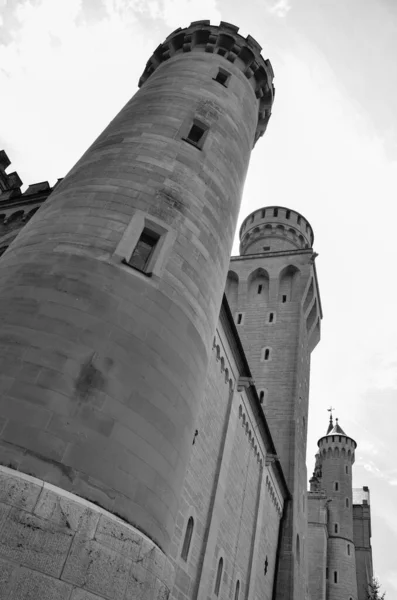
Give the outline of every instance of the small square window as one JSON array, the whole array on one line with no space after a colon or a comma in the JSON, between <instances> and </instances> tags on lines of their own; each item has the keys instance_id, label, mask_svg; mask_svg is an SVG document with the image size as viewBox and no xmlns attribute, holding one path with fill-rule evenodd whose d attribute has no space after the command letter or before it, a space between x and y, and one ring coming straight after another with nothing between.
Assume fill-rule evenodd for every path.
<instances>
[{"instance_id":1,"label":"small square window","mask_svg":"<svg viewBox=\"0 0 397 600\"><path fill-rule=\"evenodd\" d=\"M264 246L263 249L265 251L270 251L270 246Z\"/></svg>"},{"instance_id":2,"label":"small square window","mask_svg":"<svg viewBox=\"0 0 397 600\"><path fill-rule=\"evenodd\" d=\"M189 132L184 140L192 145L196 146L197 148L202 149L208 129L208 127L198 121L195 120L190 128Z\"/></svg>"},{"instance_id":3,"label":"small square window","mask_svg":"<svg viewBox=\"0 0 397 600\"><path fill-rule=\"evenodd\" d=\"M150 260L153 255L153 253L160 238L159 234L153 231L148 228L144 228L132 253L128 261L125 261L128 265L138 270L148 274L150 273Z\"/></svg>"},{"instance_id":4,"label":"small square window","mask_svg":"<svg viewBox=\"0 0 397 600\"><path fill-rule=\"evenodd\" d=\"M223 69L219 68L217 75L212 79L225 87L227 87L228 82L230 78L231 74Z\"/></svg>"}]
</instances>

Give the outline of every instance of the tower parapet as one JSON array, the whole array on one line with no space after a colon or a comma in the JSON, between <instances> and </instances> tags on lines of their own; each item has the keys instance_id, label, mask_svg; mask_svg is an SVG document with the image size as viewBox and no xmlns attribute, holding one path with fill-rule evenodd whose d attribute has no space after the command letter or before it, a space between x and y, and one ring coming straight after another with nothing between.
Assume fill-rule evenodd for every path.
<instances>
[{"instance_id":1,"label":"tower parapet","mask_svg":"<svg viewBox=\"0 0 397 600\"><path fill-rule=\"evenodd\" d=\"M314 237L313 230L309 222L299 212L280 206L269 206L255 211L246 217L240 228L240 255L257 254L270 251L306 249L313 247Z\"/></svg>"},{"instance_id":2,"label":"tower parapet","mask_svg":"<svg viewBox=\"0 0 397 600\"><path fill-rule=\"evenodd\" d=\"M209 20L199 20L191 23L189 27L183 29L179 28L169 35L163 43L159 45L147 63L139 82L139 86L143 85L159 66L174 56L193 51L214 54L222 57L242 71L258 99L258 121L255 133L255 142L264 134L269 120L275 91L272 82L274 74L270 61L262 57L260 53L262 48L254 38L249 35L245 38L238 34L239 28L229 23L222 21L219 26L211 25ZM227 85L227 72L224 72L222 81L222 85Z\"/></svg>"}]
</instances>

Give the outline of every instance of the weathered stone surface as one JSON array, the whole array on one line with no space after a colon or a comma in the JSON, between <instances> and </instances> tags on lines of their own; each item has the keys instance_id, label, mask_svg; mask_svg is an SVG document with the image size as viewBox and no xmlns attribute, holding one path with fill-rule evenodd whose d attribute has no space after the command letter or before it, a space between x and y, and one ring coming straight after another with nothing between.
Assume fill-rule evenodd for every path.
<instances>
[{"instance_id":1,"label":"weathered stone surface","mask_svg":"<svg viewBox=\"0 0 397 600\"><path fill-rule=\"evenodd\" d=\"M82 540L76 537L65 565L62 575L62 580L67 581L73 584L91 591L111 600L123 600L132 563L131 559L129 559L92 540Z\"/></svg>"},{"instance_id":2,"label":"weathered stone surface","mask_svg":"<svg viewBox=\"0 0 397 600\"><path fill-rule=\"evenodd\" d=\"M38 484L38 480L21 473L17 478L13 475L12 471L4 470L0 470L0 502L25 509L29 511L32 510L36 503L42 488L42 484Z\"/></svg>"},{"instance_id":3,"label":"weathered stone surface","mask_svg":"<svg viewBox=\"0 0 397 600\"><path fill-rule=\"evenodd\" d=\"M100 517L99 513L83 503L75 500L72 495L65 494L59 495L54 487L46 484L43 489L40 497L34 510L34 514L50 521L63 528L76 532L81 536L93 537L95 531Z\"/></svg>"},{"instance_id":4,"label":"weathered stone surface","mask_svg":"<svg viewBox=\"0 0 397 600\"><path fill-rule=\"evenodd\" d=\"M47 521L14 507L9 513L7 520L2 530L0 540L0 555L18 563L38 570L49 575L60 576L64 564L72 542L72 532L66 528L59 527Z\"/></svg>"},{"instance_id":5,"label":"weathered stone surface","mask_svg":"<svg viewBox=\"0 0 397 600\"><path fill-rule=\"evenodd\" d=\"M7 593L10 588L11 579L12 575L17 568L17 565L6 561L0 558L0 598L3 599L7 598Z\"/></svg>"},{"instance_id":6,"label":"weathered stone surface","mask_svg":"<svg viewBox=\"0 0 397 600\"><path fill-rule=\"evenodd\" d=\"M12 587L11 593L7 600L69 600L72 588L73 587L63 582L33 570L25 568L21 568L16 574L15 581Z\"/></svg>"},{"instance_id":7,"label":"weathered stone surface","mask_svg":"<svg viewBox=\"0 0 397 600\"><path fill-rule=\"evenodd\" d=\"M105 515L101 515L98 524L95 535L95 540L100 544L107 547L112 551L118 553L128 559L136 560L140 555L142 540L142 536L136 531L127 529L124 523L113 518L112 519ZM150 543L151 549L154 550L153 543Z\"/></svg>"}]
</instances>

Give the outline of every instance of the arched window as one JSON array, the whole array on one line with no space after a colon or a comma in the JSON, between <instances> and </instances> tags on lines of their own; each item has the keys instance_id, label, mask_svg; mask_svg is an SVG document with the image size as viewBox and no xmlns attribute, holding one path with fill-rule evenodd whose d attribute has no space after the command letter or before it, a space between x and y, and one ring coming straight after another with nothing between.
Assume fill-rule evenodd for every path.
<instances>
[{"instance_id":1,"label":"arched window","mask_svg":"<svg viewBox=\"0 0 397 600\"><path fill-rule=\"evenodd\" d=\"M238 579L237 581L235 591L234 600L239 600L240 585L240 581Z\"/></svg>"},{"instance_id":2,"label":"arched window","mask_svg":"<svg viewBox=\"0 0 397 600\"><path fill-rule=\"evenodd\" d=\"M223 559L222 556L219 560L215 584L214 592L216 596L219 596L220 589L223 571Z\"/></svg>"},{"instance_id":3,"label":"arched window","mask_svg":"<svg viewBox=\"0 0 397 600\"><path fill-rule=\"evenodd\" d=\"M185 561L187 561L188 556L191 542L194 525L194 521L192 517L190 517L187 524L181 555L181 558Z\"/></svg>"}]
</instances>

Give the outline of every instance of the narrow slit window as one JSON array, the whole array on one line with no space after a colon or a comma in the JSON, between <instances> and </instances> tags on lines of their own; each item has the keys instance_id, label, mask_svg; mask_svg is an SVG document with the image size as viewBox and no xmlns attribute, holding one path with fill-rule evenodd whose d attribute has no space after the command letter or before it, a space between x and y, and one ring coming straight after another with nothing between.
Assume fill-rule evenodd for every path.
<instances>
[{"instance_id":1,"label":"narrow slit window","mask_svg":"<svg viewBox=\"0 0 397 600\"><path fill-rule=\"evenodd\" d=\"M297 219L297 224L299 225L301 222L301 216L298 216Z\"/></svg>"},{"instance_id":2,"label":"narrow slit window","mask_svg":"<svg viewBox=\"0 0 397 600\"><path fill-rule=\"evenodd\" d=\"M242 313L238 313L237 318L237 323L238 325L242 324L243 316L243 314Z\"/></svg>"},{"instance_id":3,"label":"narrow slit window","mask_svg":"<svg viewBox=\"0 0 397 600\"><path fill-rule=\"evenodd\" d=\"M336 482L334 484L334 489L335 491L339 491L339 484L340 483Z\"/></svg>"},{"instance_id":4,"label":"narrow slit window","mask_svg":"<svg viewBox=\"0 0 397 600\"><path fill-rule=\"evenodd\" d=\"M337 534L338 534L339 528L338 529L338 524L334 524L334 533Z\"/></svg>"},{"instance_id":5,"label":"narrow slit window","mask_svg":"<svg viewBox=\"0 0 397 600\"><path fill-rule=\"evenodd\" d=\"M240 585L240 581L238 580L236 584L234 599L235 600L239 600Z\"/></svg>"},{"instance_id":6,"label":"narrow slit window","mask_svg":"<svg viewBox=\"0 0 397 600\"><path fill-rule=\"evenodd\" d=\"M345 469L345 473L348 474L349 472L348 466L346 464Z\"/></svg>"},{"instance_id":7,"label":"narrow slit window","mask_svg":"<svg viewBox=\"0 0 397 600\"><path fill-rule=\"evenodd\" d=\"M132 267L145 273L149 273L150 264L150 260L153 254L157 244L160 238L159 234L153 231L148 228L144 228L130 258L127 262Z\"/></svg>"},{"instance_id":8,"label":"narrow slit window","mask_svg":"<svg viewBox=\"0 0 397 600\"><path fill-rule=\"evenodd\" d=\"M202 149L208 129L209 128L199 121L194 121L188 133L186 138L183 138L185 141L195 146L200 149Z\"/></svg>"},{"instance_id":9,"label":"narrow slit window","mask_svg":"<svg viewBox=\"0 0 397 600\"><path fill-rule=\"evenodd\" d=\"M291 212L292 211L288 210L286 212L286 219L290 219Z\"/></svg>"},{"instance_id":10,"label":"narrow slit window","mask_svg":"<svg viewBox=\"0 0 397 600\"><path fill-rule=\"evenodd\" d=\"M278 216L278 208L275 208L273 212L273 216L276 217Z\"/></svg>"},{"instance_id":11,"label":"narrow slit window","mask_svg":"<svg viewBox=\"0 0 397 600\"><path fill-rule=\"evenodd\" d=\"M263 287L261 283L259 286L258 284L258 288L257 293L260 294L261 294L262 290L262 286Z\"/></svg>"},{"instance_id":12,"label":"narrow slit window","mask_svg":"<svg viewBox=\"0 0 397 600\"><path fill-rule=\"evenodd\" d=\"M338 572L336 571L334 571L334 583L337 584L338 582Z\"/></svg>"},{"instance_id":13,"label":"narrow slit window","mask_svg":"<svg viewBox=\"0 0 397 600\"><path fill-rule=\"evenodd\" d=\"M189 553L192 536L194 525L194 521L192 517L190 517L187 524L181 555L181 558L185 561L187 561L188 555Z\"/></svg>"},{"instance_id":14,"label":"narrow slit window","mask_svg":"<svg viewBox=\"0 0 397 600\"><path fill-rule=\"evenodd\" d=\"M220 589L223 571L223 558L219 558L218 566L216 578L214 592L216 596L219 596Z\"/></svg>"},{"instance_id":15,"label":"narrow slit window","mask_svg":"<svg viewBox=\"0 0 397 600\"><path fill-rule=\"evenodd\" d=\"M269 314L269 320L268 318L269 323L273 323L274 319L274 314L275 313L271 312Z\"/></svg>"},{"instance_id":16,"label":"narrow slit window","mask_svg":"<svg viewBox=\"0 0 397 600\"><path fill-rule=\"evenodd\" d=\"M326 580L330 579L329 578L329 569L330 568L326 567Z\"/></svg>"},{"instance_id":17,"label":"narrow slit window","mask_svg":"<svg viewBox=\"0 0 397 600\"><path fill-rule=\"evenodd\" d=\"M262 389L262 391L260 391L259 396L260 404L263 404L265 395L265 393Z\"/></svg>"},{"instance_id":18,"label":"narrow slit window","mask_svg":"<svg viewBox=\"0 0 397 600\"><path fill-rule=\"evenodd\" d=\"M269 360L270 356L270 349L265 349L264 356L264 361Z\"/></svg>"},{"instance_id":19,"label":"narrow slit window","mask_svg":"<svg viewBox=\"0 0 397 600\"><path fill-rule=\"evenodd\" d=\"M350 552L351 554L350 549L350 544L347 544L347 553L350 557Z\"/></svg>"},{"instance_id":20,"label":"narrow slit window","mask_svg":"<svg viewBox=\"0 0 397 600\"><path fill-rule=\"evenodd\" d=\"M287 301L287 295L282 295L282 303L286 303Z\"/></svg>"},{"instance_id":21,"label":"narrow slit window","mask_svg":"<svg viewBox=\"0 0 397 600\"><path fill-rule=\"evenodd\" d=\"M217 74L213 79L225 87L227 87L231 74L220 67Z\"/></svg>"},{"instance_id":22,"label":"narrow slit window","mask_svg":"<svg viewBox=\"0 0 397 600\"><path fill-rule=\"evenodd\" d=\"M346 498L346 508L349 508L349 498Z\"/></svg>"}]
</instances>

